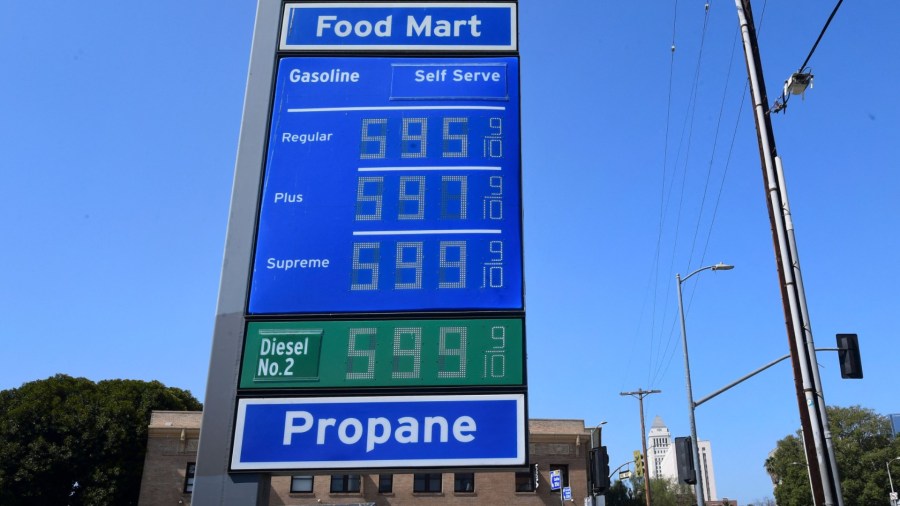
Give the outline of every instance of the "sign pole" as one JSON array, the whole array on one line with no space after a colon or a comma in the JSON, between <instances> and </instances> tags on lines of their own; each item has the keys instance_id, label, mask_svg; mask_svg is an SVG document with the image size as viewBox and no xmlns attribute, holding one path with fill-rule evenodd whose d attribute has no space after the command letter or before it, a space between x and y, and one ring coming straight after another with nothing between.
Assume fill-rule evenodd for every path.
<instances>
[{"instance_id":1,"label":"sign pole","mask_svg":"<svg viewBox=\"0 0 900 506\"><path fill-rule=\"evenodd\" d=\"M281 2L277 0L258 0L241 131L239 140L223 264L202 422L192 503L197 506L216 505L268 505L268 476L256 474L229 475L230 451L244 333L244 310L247 304L246 285L250 270L262 168L261 161L265 156L265 136L261 134L267 130L268 107L271 97L269 82L274 69L273 55L277 46L277 35Z\"/></svg>"}]
</instances>

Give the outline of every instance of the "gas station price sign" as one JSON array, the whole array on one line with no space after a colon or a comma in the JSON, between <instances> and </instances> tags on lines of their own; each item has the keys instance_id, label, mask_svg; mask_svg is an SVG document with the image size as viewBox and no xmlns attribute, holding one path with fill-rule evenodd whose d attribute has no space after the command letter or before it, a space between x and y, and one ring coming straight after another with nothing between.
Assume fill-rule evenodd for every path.
<instances>
[{"instance_id":1,"label":"gas station price sign","mask_svg":"<svg viewBox=\"0 0 900 506\"><path fill-rule=\"evenodd\" d=\"M340 388L450 386L520 386L524 384L523 323L521 319L469 319L465 320L432 320L253 322L248 324L240 384L240 388Z\"/></svg>"},{"instance_id":2,"label":"gas station price sign","mask_svg":"<svg viewBox=\"0 0 900 506\"><path fill-rule=\"evenodd\" d=\"M249 314L298 314L401 311L523 310L518 60L514 57L421 58L398 57L284 57L278 65L248 309Z\"/></svg>"}]
</instances>

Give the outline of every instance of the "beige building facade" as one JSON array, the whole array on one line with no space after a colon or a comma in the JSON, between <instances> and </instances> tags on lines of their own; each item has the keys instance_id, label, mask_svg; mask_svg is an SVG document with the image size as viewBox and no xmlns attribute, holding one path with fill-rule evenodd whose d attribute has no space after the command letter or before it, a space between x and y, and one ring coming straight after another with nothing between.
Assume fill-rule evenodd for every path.
<instances>
[{"instance_id":1,"label":"beige building facade","mask_svg":"<svg viewBox=\"0 0 900 506\"><path fill-rule=\"evenodd\" d=\"M292 476L271 476L269 490L269 505L413 505L430 504L453 505L560 505L559 491L550 491L550 471L560 469L566 486L571 487L574 504L583 505L588 494L587 462L590 445L590 429L585 427L583 420L563 420L531 419L529 423L529 450L531 467L520 471L482 471L468 472L464 469L441 473L397 474L296 474ZM148 444L138 506L191 505L193 482L202 412L153 411L148 433Z\"/></svg>"}]
</instances>

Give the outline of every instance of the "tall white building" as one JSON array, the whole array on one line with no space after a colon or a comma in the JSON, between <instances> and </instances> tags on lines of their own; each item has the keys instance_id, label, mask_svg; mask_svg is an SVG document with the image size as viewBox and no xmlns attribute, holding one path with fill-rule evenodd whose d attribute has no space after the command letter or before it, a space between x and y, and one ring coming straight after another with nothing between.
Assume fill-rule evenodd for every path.
<instances>
[{"instance_id":1,"label":"tall white building","mask_svg":"<svg viewBox=\"0 0 900 506\"><path fill-rule=\"evenodd\" d=\"M646 464L650 478L657 478L661 476L669 477L670 473L663 472L663 462L672 445L671 435L669 429L664 423L660 416L656 416L651 426L648 438L648 453L647 457L649 461ZM672 470L678 470L674 466Z\"/></svg>"},{"instance_id":2,"label":"tall white building","mask_svg":"<svg viewBox=\"0 0 900 506\"><path fill-rule=\"evenodd\" d=\"M646 465L650 478L657 478L662 477L677 481L677 464L675 448L672 443L671 432L658 415L654 420L648 438L648 461ZM718 500L710 441L700 440L698 446L700 462L699 467L704 489L704 499L712 501Z\"/></svg>"}]
</instances>

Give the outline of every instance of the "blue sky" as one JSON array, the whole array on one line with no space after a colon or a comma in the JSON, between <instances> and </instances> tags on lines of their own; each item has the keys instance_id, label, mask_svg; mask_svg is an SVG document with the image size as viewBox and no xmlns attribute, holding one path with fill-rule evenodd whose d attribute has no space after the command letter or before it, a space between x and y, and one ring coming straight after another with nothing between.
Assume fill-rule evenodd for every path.
<instances>
[{"instance_id":1,"label":"blue sky","mask_svg":"<svg viewBox=\"0 0 900 506\"><path fill-rule=\"evenodd\" d=\"M702 2L620 2L520 0L523 184L530 417L608 421L603 433L614 466L628 460L641 441L637 401L619 392L655 388L663 391L644 400L648 426L659 414L677 436L689 432L674 277L722 260L737 266L732 272L704 272L684 284L695 398L699 397L788 352L760 165L733 2L711 2L707 15ZM60 373L91 378L154 379L204 395L227 217L255 10L254 1L41 2L0 2L0 227L2 231L0 303L4 350L0 356L0 390ZM839 406L860 405L884 414L898 412L895 347L900 320L900 267L894 259L900 230L900 102L892 89L900 79L895 21L900 18L900 4L866 0L844 3L810 62L815 86L772 120L783 160L814 334L818 347L834 347L834 333L859 333L866 379L841 381L834 352L818 354L826 403ZM771 482L761 466L775 442L800 426L790 367L783 363L697 409L698 433L712 442L719 496L747 502L771 495ZM767 2L753 2L770 102L803 61L835 4L806 0Z\"/></svg>"}]
</instances>

